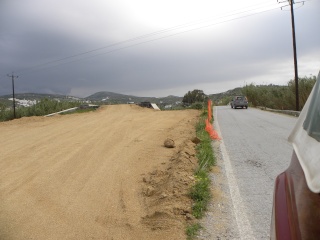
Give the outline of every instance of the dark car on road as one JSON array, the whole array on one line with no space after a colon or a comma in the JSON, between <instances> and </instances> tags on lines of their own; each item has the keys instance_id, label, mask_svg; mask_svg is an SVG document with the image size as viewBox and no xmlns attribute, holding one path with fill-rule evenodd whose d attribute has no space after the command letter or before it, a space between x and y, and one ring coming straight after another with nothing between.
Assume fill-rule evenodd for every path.
<instances>
[{"instance_id":1,"label":"dark car on road","mask_svg":"<svg viewBox=\"0 0 320 240\"><path fill-rule=\"evenodd\" d=\"M293 147L293 152L290 164L286 171L277 176L275 183L271 227L271 239L279 239L283 240L290 239L320 239L320 146L320 72L317 80L311 93L305 105L293 130L289 137L289 141Z\"/></svg>"},{"instance_id":2,"label":"dark car on road","mask_svg":"<svg viewBox=\"0 0 320 240\"><path fill-rule=\"evenodd\" d=\"M244 106L247 110L248 106L248 102L246 97L244 96L236 96L234 97L233 97L230 103L231 107L235 109L239 107L244 108Z\"/></svg>"}]
</instances>

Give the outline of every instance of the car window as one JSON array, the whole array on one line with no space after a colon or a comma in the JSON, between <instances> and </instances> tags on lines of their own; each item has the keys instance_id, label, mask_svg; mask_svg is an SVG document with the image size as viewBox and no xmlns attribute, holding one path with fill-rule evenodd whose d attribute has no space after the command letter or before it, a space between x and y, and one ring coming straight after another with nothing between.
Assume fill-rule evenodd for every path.
<instances>
[{"instance_id":1,"label":"car window","mask_svg":"<svg viewBox=\"0 0 320 240\"><path fill-rule=\"evenodd\" d=\"M310 104L306 117L306 118L303 124L303 128L307 131L308 135L320 142L320 83L319 78L314 87L314 91Z\"/></svg>"}]
</instances>

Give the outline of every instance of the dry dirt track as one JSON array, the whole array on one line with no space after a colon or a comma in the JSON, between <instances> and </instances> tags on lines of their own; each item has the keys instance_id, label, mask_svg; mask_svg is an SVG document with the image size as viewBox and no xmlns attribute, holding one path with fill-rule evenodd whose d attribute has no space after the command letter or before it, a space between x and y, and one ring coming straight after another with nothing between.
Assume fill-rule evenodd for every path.
<instances>
[{"instance_id":1,"label":"dry dirt track","mask_svg":"<svg viewBox=\"0 0 320 240\"><path fill-rule=\"evenodd\" d=\"M0 239L144 239L185 239L184 229L187 219L190 219L190 200L186 197L187 189L193 183L192 172L197 163L194 154L194 145L190 139L195 136L194 127L199 113L195 110L181 111L167 111L163 112L139 107L134 105L107 106L90 113L57 116L49 118L39 117L26 118L0 123ZM177 148L164 148L163 143L167 137L174 139Z\"/></svg>"}]
</instances>

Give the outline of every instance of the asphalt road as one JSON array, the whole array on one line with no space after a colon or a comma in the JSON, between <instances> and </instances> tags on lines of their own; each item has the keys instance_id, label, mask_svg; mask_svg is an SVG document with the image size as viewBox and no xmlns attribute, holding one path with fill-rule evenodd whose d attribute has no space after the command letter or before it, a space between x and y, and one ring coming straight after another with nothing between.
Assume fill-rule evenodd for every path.
<instances>
[{"instance_id":1,"label":"asphalt road","mask_svg":"<svg viewBox=\"0 0 320 240\"><path fill-rule=\"evenodd\" d=\"M228 106L215 107L214 111L215 119L215 126L222 138L221 145L221 149L228 179L230 191L237 223L241 239L270 239L270 226L273 196L274 181L277 175L285 170L289 165L292 153L292 145L288 143L287 139L297 120L297 118L285 115L273 113L252 108L244 109L232 109Z\"/></svg>"}]
</instances>

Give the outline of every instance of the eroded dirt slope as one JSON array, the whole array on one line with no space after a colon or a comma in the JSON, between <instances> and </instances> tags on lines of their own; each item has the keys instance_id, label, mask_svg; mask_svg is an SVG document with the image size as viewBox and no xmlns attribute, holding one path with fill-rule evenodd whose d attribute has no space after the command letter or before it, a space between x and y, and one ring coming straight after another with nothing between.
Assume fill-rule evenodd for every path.
<instances>
[{"instance_id":1,"label":"eroded dirt slope","mask_svg":"<svg viewBox=\"0 0 320 240\"><path fill-rule=\"evenodd\" d=\"M195 110L179 111L159 111L143 108L133 105L105 106L95 112L52 117L48 118L40 117L24 118L0 124L0 239L171 239L185 239L185 224L192 218L190 214L190 201L186 195L190 186L194 181L192 176L196 163L194 145L191 140L195 135L194 127L199 113ZM176 148L164 148L163 143L167 137L175 141Z\"/></svg>"}]
</instances>

